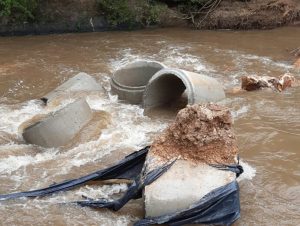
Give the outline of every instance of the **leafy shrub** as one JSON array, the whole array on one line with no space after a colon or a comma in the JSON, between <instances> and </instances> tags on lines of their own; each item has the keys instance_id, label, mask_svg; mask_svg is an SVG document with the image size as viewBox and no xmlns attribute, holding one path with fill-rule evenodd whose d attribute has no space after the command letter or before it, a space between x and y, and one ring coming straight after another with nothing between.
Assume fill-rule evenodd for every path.
<instances>
[{"instance_id":1,"label":"leafy shrub","mask_svg":"<svg viewBox=\"0 0 300 226\"><path fill-rule=\"evenodd\" d=\"M97 0L98 4L100 10L103 11L109 23L113 26L125 25L126 26L131 27L139 25L146 26L153 24L159 23L160 16L167 7L165 4L160 3L156 1L144 0L113 0L115 1L107 0Z\"/></svg>"},{"instance_id":2,"label":"leafy shrub","mask_svg":"<svg viewBox=\"0 0 300 226\"><path fill-rule=\"evenodd\" d=\"M33 20L34 18L34 13L38 5L38 0L0 0L0 17L5 17L12 18L18 20Z\"/></svg>"}]
</instances>

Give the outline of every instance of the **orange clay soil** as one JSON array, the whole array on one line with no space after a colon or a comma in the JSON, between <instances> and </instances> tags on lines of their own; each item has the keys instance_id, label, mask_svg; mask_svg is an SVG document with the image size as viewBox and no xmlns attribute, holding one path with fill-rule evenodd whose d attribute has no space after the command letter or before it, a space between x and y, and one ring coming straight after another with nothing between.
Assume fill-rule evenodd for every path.
<instances>
[{"instance_id":1,"label":"orange clay soil","mask_svg":"<svg viewBox=\"0 0 300 226\"><path fill-rule=\"evenodd\" d=\"M237 154L237 148L235 136L231 128L233 122L230 112L227 108L214 104L207 104L203 105L196 105L188 106L179 112L174 122L161 134L157 138L152 145L149 153L149 157L153 157L162 161L167 161L176 158L187 160L197 163L202 162L211 164L216 163L230 164L235 162L235 158Z\"/></svg>"},{"instance_id":2,"label":"orange clay soil","mask_svg":"<svg viewBox=\"0 0 300 226\"><path fill-rule=\"evenodd\" d=\"M254 75L248 76L244 76L241 78L242 84L241 83L241 88L245 90L250 91L256 90L264 88L270 88L276 91L282 92L286 89L291 87L295 87L299 86L299 81L292 75L288 73L286 73L279 78L267 76L258 76Z\"/></svg>"}]
</instances>

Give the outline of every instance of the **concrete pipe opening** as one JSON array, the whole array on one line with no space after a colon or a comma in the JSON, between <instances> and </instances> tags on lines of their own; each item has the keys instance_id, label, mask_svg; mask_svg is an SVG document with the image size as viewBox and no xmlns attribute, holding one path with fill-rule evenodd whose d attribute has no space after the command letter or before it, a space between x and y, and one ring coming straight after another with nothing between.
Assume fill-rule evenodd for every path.
<instances>
[{"instance_id":1,"label":"concrete pipe opening","mask_svg":"<svg viewBox=\"0 0 300 226\"><path fill-rule=\"evenodd\" d=\"M146 111L147 109L168 105L172 105L174 103L181 108L185 107L186 104L193 104L198 103L213 102L218 101L226 97L222 86L216 79L203 75L198 74L196 73L178 69L162 69L153 76L150 80L145 90L143 100L143 105ZM185 101L185 105L181 104L184 102L184 95L188 99Z\"/></svg>"},{"instance_id":2,"label":"concrete pipe opening","mask_svg":"<svg viewBox=\"0 0 300 226\"><path fill-rule=\"evenodd\" d=\"M111 80L111 89L113 94L117 94L120 100L123 100L132 104L138 104L142 103L142 99L145 88L147 84L153 75L166 66L158 62L154 61L137 61L132 63L131 63L120 69L115 72Z\"/></svg>"},{"instance_id":3,"label":"concrete pipe opening","mask_svg":"<svg viewBox=\"0 0 300 226\"><path fill-rule=\"evenodd\" d=\"M146 110L152 107L158 107L166 109L170 108L175 110L179 106L183 104L182 108L187 104L187 100L186 96L188 91L186 90L187 88L182 79L171 73L165 73L158 77L150 83L145 92L144 101L144 106Z\"/></svg>"}]
</instances>

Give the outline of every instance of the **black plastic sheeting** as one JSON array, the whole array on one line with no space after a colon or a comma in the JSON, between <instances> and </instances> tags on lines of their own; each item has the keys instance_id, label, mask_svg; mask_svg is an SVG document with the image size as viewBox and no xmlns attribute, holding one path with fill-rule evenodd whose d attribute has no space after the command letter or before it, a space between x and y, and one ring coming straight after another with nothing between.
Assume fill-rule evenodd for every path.
<instances>
[{"instance_id":1,"label":"black plastic sheeting","mask_svg":"<svg viewBox=\"0 0 300 226\"><path fill-rule=\"evenodd\" d=\"M113 210L116 211L123 207L129 200L141 198L143 190L146 186L150 184L157 179L164 173L173 165L175 161L172 161L168 162L162 166L155 169L146 174L141 173L134 181L129 187L125 194L124 193L123 197L117 200L113 201L108 201L104 199L96 200L77 201L76 203L82 206L84 206L96 208L108 208Z\"/></svg>"},{"instance_id":2,"label":"black plastic sheeting","mask_svg":"<svg viewBox=\"0 0 300 226\"><path fill-rule=\"evenodd\" d=\"M137 178L141 173L149 148L150 147L146 147L142 149L127 156L122 160L116 164L112 166L105 169L100 170L85 176L76 179L65 181L61 183L54 184L46 188L35 190L23 192L8 194L0 195L0 200L4 200L25 197L34 197L50 195L51 194L62 191L66 191L84 184L90 181L100 180L117 179L128 179L133 180Z\"/></svg>"},{"instance_id":3,"label":"black plastic sheeting","mask_svg":"<svg viewBox=\"0 0 300 226\"><path fill-rule=\"evenodd\" d=\"M77 204L88 207L97 208L107 208L116 211L123 207L129 200L141 198L144 187L150 184L157 179L170 168L175 161L171 161L147 173L143 172L143 168L149 148L148 146L139 151L132 153L116 164L107 168L79 178L52 185L47 188L24 192L0 195L0 201L3 200L25 197L35 197L49 195L57 192L69 190L91 181L113 179L128 179L133 180L125 194L119 200L109 201L102 199L94 200L90 199L74 202ZM145 218L135 223L134 226L141 226L157 224L166 224L174 226L188 224L201 224L224 225L232 225L240 216L240 209L239 188L236 180L228 184L212 191L188 208L188 209L160 216ZM221 170L228 170L236 173L237 177L243 172L243 168L238 164L234 165L210 165Z\"/></svg>"},{"instance_id":4,"label":"black plastic sheeting","mask_svg":"<svg viewBox=\"0 0 300 226\"><path fill-rule=\"evenodd\" d=\"M240 216L240 210L239 187L235 179L234 181L226 185L212 191L195 203L188 209L165 215L156 217L145 218L135 223L134 226L140 226L164 224L175 226L187 224L201 224L224 225L232 225ZM175 161L167 164L160 168L153 170L143 178L140 177L132 183L128 190L123 197L118 200L109 202L104 199L100 200L93 200L75 202L82 206L86 206L96 208L108 208L117 211L127 203L131 199L142 198L142 192L144 187L150 184L166 171ZM222 170L232 171L238 176L243 173L243 168L239 165L211 165Z\"/></svg>"}]
</instances>

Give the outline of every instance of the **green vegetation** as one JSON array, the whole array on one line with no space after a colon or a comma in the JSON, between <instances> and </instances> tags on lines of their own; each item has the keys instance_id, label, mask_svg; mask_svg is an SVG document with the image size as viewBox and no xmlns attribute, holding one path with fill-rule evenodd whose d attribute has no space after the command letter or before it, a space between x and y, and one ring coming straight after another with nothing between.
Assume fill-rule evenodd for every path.
<instances>
[{"instance_id":1,"label":"green vegetation","mask_svg":"<svg viewBox=\"0 0 300 226\"><path fill-rule=\"evenodd\" d=\"M167 5L157 1L143 0L113 0L115 1L107 0L97 0L98 5L100 11L104 12L105 15L109 23L113 26L124 26L122 25L128 26L131 28L135 26L142 26L146 27L150 25L160 23L160 15L167 9Z\"/></svg>"},{"instance_id":2,"label":"green vegetation","mask_svg":"<svg viewBox=\"0 0 300 226\"><path fill-rule=\"evenodd\" d=\"M130 27L142 25L142 26L146 27L153 24L159 24L161 16L167 11L168 6L176 7L179 12L183 15L182 19L185 19L190 21L196 26L195 18L202 17L205 19L207 15L219 5L222 0L113 0L115 1L107 0L97 0L99 11L103 12L109 23L113 26L128 26Z\"/></svg>"},{"instance_id":3,"label":"green vegetation","mask_svg":"<svg viewBox=\"0 0 300 226\"><path fill-rule=\"evenodd\" d=\"M20 21L33 20L35 11L37 8L38 4L38 0L0 0L0 17L6 17L15 20Z\"/></svg>"},{"instance_id":4,"label":"green vegetation","mask_svg":"<svg viewBox=\"0 0 300 226\"><path fill-rule=\"evenodd\" d=\"M167 17L165 16L172 11L168 7L175 9L180 12L179 18L188 20L197 27L201 21L205 19L209 13L215 9L222 0L93 0L96 1L98 14L103 14L110 25L114 27L125 28L130 28L146 27L160 23L162 19ZM0 0L0 22L3 21L15 23L22 23L26 21L31 22L41 21L45 15L40 10L44 2L40 0ZM55 1L52 6L61 7L58 0L56 4ZM69 0L69 3L75 4L77 0ZM78 23L78 30L80 30L81 24L81 20ZM62 9L62 14L64 13Z\"/></svg>"}]
</instances>

